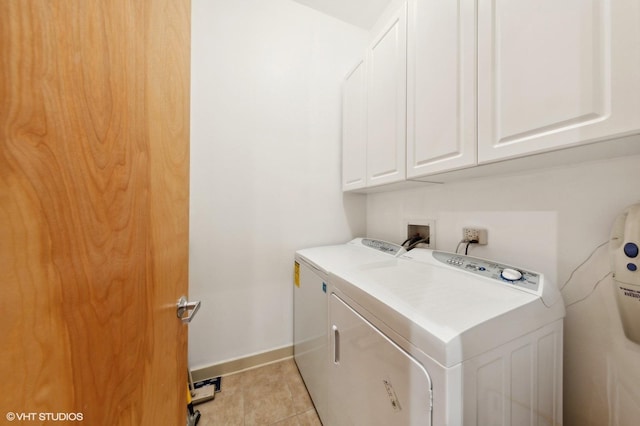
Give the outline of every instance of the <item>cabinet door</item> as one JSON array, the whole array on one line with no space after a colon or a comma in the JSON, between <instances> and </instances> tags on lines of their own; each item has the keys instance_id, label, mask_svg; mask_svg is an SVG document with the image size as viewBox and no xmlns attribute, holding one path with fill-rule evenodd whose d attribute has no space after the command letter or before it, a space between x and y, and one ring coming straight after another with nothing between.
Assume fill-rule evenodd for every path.
<instances>
[{"instance_id":1,"label":"cabinet door","mask_svg":"<svg viewBox=\"0 0 640 426\"><path fill-rule=\"evenodd\" d=\"M409 4L408 20L407 111L407 178L414 178L432 173L450 170L476 164L476 47L475 0L442 1L434 0L412 0Z\"/></svg>"},{"instance_id":2,"label":"cabinet door","mask_svg":"<svg viewBox=\"0 0 640 426\"><path fill-rule=\"evenodd\" d=\"M640 3L636 0L522 0L517 2L506 0L480 0L478 10L478 151L479 162L486 162L564 147L637 132L640 127L640 29Z\"/></svg>"},{"instance_id":3,"label":"cabinet door","mask_svg":"<svg viewBox=\"0 0 640 426\"><path fill-rule=\"evenodd\" d=\"M332 328L331 344L333 361L330 372L329 411L329 425L412 425L431 426L431 378L422 365L333 293L330 298L330 313Z\"/></svg>"},{"instance_id":4,"label":"cabinet door","mask_svg":"<svg viewBox=\"0 0 640 426\"><path fill-rule=\"evenodd\" d=\"M364 188L366 184L366 77L364 60L361 60L354 69L345 79L343 86L343 107L342 170L342 189L346 191Z\"/></svg>"},{"instance_id":5,"label":"cabinet door","mask_svg":"<svg viewBox=\"0 0 640 426\"><path fill-rule=\"evenodd\" d=\"M373 42L367 53L367 186L373 186L405 180L406 108L406 3L392 19L390 23Z\"/></svg>"}]
</instances>

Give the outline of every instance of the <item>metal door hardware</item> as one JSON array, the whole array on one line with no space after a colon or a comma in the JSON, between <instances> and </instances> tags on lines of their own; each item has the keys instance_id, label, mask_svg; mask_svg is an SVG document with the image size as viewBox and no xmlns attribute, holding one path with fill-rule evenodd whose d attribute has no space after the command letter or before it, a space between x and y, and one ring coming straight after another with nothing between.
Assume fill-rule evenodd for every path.
<instances>
[{"instance_id":1,"label":"metal door hardware","mask_svg":"<svg viewBox=\"0 0 640 426\"><path fill-rule=\"evenodd\" d=\"M201 303L200 301L189 302L185 296L181 296L176 305L177 309L177 317L184 323L190 323L193 318L200 307Z\"/></svg>"}]
</instances>

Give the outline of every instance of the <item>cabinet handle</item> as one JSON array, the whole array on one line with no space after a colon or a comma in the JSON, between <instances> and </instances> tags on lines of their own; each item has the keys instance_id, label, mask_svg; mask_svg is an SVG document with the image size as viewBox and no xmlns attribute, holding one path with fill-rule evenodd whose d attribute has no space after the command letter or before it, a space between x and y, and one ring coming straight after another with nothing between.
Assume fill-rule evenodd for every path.
<instances>
[{"instance_id":1,"label":"cabinet handle","mask_svg":"<svg viewBox=\"0 0 640 426\"><path fill-rule=\"evenodd\" d=\"M332 327L334 340L334 364L339 364L340 358L340 334L337 326L333 325Z\"/></svg>"}]
</instances>

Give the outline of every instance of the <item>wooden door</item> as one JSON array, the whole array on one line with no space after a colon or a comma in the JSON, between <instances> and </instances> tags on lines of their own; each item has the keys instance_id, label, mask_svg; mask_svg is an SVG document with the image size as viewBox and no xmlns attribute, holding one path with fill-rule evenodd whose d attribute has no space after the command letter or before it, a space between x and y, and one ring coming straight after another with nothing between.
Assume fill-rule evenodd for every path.
<instances>
[{"instance_id":1,"label":"wooden door","mask_svg":"<svg viewBox=\"0 0 640 426\"><path fill-rule=\"evenodd\" d=\"M0 416L30 416L39 423L54 423L61 413L90 425L184 425L186 408L186 329L176 317L176 300L188 290L188 215L190 0L3 0L0 4L0 298L2 348L0 352Z\"/></svg>"},{"instance_id":2,"label":"wooden door","mask_svg":"<svg viewBox=\"0 0 640 426\"><path fill-rule=\"evenodd\" d=\"M380 34L374 41L368 51L367 64L367 166L367 186L373 186L396 182L405 180L406 159L405 155L406 133L406 4L400 8Z\"/></svg>"}]
</instances>

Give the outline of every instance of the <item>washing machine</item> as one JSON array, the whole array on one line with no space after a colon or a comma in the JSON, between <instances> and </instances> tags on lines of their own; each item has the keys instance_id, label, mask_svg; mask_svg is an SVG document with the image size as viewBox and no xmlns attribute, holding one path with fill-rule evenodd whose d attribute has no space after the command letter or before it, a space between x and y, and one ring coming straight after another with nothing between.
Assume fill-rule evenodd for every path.
<instances>
[{"instance_id":1,"label":"washing machine","mask_svg":"<svg viewBox=\"0 0 640 426\"><path fill-rule=\"evenodd\" d=\"M331 291L329 280L329 273L349 268L391 259L406 252L402 246L374 239L364 238L357 238L344 244L316 247L300 250L295 253L294 276L294 358L320 418L324 424L328 424L327 409L329 361L329 341L328 296Z\"/></svg>"},{"instance_id":2,"label":"washing machine","mask_svg":"<svg viewBox=\"0 0 640 426\"><path fill-rule=\"evenodd\" d=\"M362 265L330 274L330 356L327 424L332 426L349 425L505 425L562 425L562 348L564 304L556 286L539 273L489 260L425 249L415 249L396 258Z\"/></svg>"}]
</instances>

